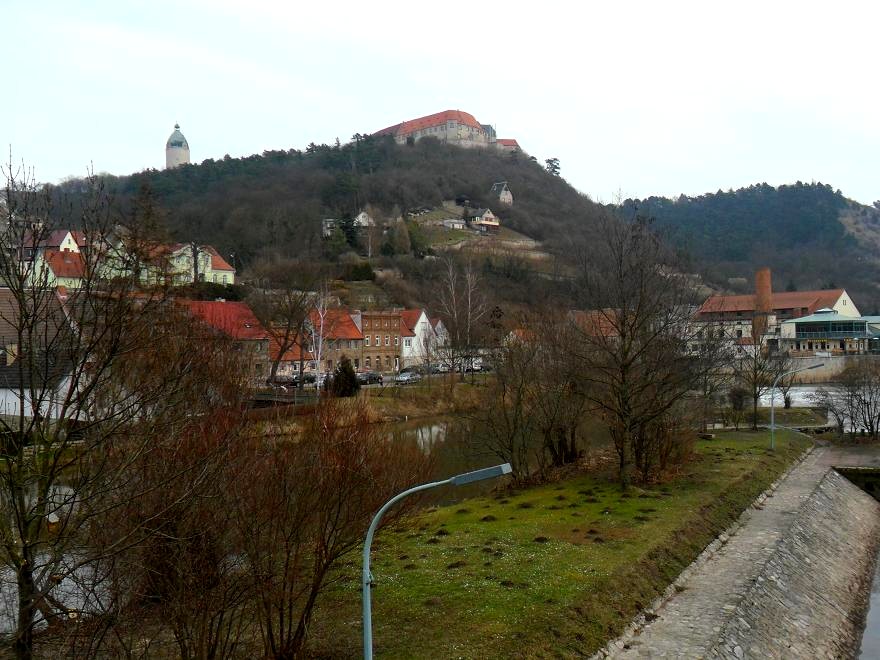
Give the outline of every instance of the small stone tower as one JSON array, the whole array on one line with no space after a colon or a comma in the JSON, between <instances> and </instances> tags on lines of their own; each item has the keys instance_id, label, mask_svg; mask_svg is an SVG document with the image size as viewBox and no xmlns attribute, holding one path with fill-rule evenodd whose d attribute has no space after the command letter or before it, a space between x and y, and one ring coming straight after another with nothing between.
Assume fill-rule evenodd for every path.
<instances>
[{"instance_id":1,"label":"small stone tower","mask_svg":"<svg viewBox=\"0 0 880 660\"><path fill-rule=\"evenodd\" d=\"M174 131L170 136L166 144L166 169L171 169L181 165L190 163L190 150L186 139L179 130L179 124L175 124Z\"/></svg>"}]
</instances>

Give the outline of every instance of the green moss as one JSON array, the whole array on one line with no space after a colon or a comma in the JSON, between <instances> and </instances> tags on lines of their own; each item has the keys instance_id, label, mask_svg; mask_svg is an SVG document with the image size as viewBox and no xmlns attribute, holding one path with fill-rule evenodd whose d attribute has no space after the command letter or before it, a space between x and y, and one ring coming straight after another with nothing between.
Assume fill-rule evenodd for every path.
<instances>
[{"instance_id":1,"label":"green moss","mask_svg":"<svg viewBox=\"0 0 880 660\"><path fill-rule=\"evenodd\" d=\"M698 444L695 457L673 481L657 486L634 490L624 499L610 474L583 475L558 484L525 490L502 498L480 498L419 514L397 529L381 530L373 554L374 592L374 634L376 655L385 658L441 657L548 657L589 655L624 628L639 610L646 606L808 446L808 441L791 433L779 433L777 453L768 452L766 433L732 432ZM317 651L332 637L334 648L356 655L360 641L358 568L355 561L343 573L319 616L314 643Z\"/></svg>"}]
</instances>

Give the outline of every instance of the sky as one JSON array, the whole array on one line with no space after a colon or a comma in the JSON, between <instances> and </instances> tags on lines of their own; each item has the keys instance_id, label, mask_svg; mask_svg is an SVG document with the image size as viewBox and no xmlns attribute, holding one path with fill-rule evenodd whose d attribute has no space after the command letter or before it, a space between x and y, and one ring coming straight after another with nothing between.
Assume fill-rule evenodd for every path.
<instances>
[{"instance_id":1,"label":"sky","mask_svg":"<svg viewBox=\"0 0 880 660\"><path fill-rule=\"evenodd\" d=\"M540 160L559 158L562 177L600 203L631 197L694 195L758 183L824 182L865 204L880 198L876 164L880 148L880 87L876 80L879 3L761 2L515 2L428 3L414 2L273 2L254 0L3 1L0 41L4 51L4 98L0 105L0 138L5 162L24 163L39 181L54 182L93 170L121 175L164 166L164 144L177 121L189 143L193 162L331 142L446 109L466 110Z\"/></svg>"}]
</instances>

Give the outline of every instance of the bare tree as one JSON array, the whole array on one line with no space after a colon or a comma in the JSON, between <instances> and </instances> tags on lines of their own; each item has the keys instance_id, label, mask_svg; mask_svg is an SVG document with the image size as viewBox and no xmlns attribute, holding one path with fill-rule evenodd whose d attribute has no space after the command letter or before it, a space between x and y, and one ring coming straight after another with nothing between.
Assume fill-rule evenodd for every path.
<instances>
[{"instance_id":1,"label":"bare tree","mask_svg":"<svg viewBox=\"0 0 880 660\"><path fill-rule=\"evenodd\" d=\"M264 643L266 656L279 659L301 657L315 604L322 590L334 579L332 570L341 559L358 547L374 513L389 497L424 478L428 466L424 456L415 446L405 450L391 442L372 422L362 401L327 399L318 406L301 442L273 445L256 450L250 478L240 480L235 489L238 535L256 591L255 615Z\"/></svg>"},{"instance_id":2,"label":"bare tree","mask_svg":"<svg viewBox=\"0 0 880 660\"><path fill-rule=\"evenodd\" d=\"M255 290L248 299L249 304L274 343L275 357L272 361L269 380L274 382L283 356L296 346L300 346L299 387L303 387L303 378L306 338L308 333L309 315L315 305L318 292L326 289L322 270L319 265L291 260L258 263L253 269L258 281L266 285Z\"/></svg>"},{"instance_id":3,"label":"bare tree","mask_svg":"<svg viewBox=\"0 0 880 660\"><path fill-rule=\"evenodd\" d=\"M763 345L760 342L745 346L734 361L734 376L738 383L748 391L752 402L752 430L758 430L758 405L761 397L770 390L776 378L791 370L790 358L783 354L774 351L767 345Z\"/></svg>"},{"instance_id":4,"label":"bare tree","mask_svg":"<svg viewBox=\"0 0 880 660\"><path fill-rule=\"evenodd\" d=\"M442 276L440 282L437 301L437 308L444 321L448 334L448 341L443 348L444 360L452 370L459 370L463 381L465 372L475 356L477 345L490 311L484 290L484 285L473 263L469 261L462 265L450 256L443 260Z\"/></svg>"},{"instance_id":5,"label":"bare tree","mask_svg":"<svg viewBox=\"0 0 880 660\"><path fill-rule=\"evenodd\" d=\"M690 336L695 330L690 318L695 300L693 291L685 278L676 272L674 256L651 230L647 221L642 219L626 222L605 216L580 248L580 270L575 292L586 308L572 318L579 333L580 347L576 354L586 396L606 422L618 453L621 484L625 487L630 483L634 452L643 438L644 429L667 412L692 389L699 366L689 353Z\"/></svg>"},{"instance_id":6,"label":"bare tree","mask_svg":"<svg viewBox=\"0 0 880 660\"><path fill-rule=\"evenodd\" d=\"M108 240L117 221L97 180L91 179L76 217L58 217L65 207L55 207L49 194L10 165L6 171L4 217L0 219L0 318L0 343L3 347L0 431L4 443L0 465L0 559L4 580L0 587L14 602L15 631L12 647L17 658L33 657L36 629L40 626L59 627L101 608L89 595L105 591L83 583L99 577L97 566L157 533L151 517L140 518L99 545L89 542L111 511L183 479L190 485L181 496L191 497L205 482L195 476L206 473L201 459L164 473L160 480L141 481L135 468L174 452L179 441L219 408L236 408L241 374L224 357L224 347L184 331L162 289L143 290L138 273L124 267L135 258L108 250ZM53 229L64 227L67 221L84 233L88 247L82 254L82 279L77 289L55 290L52 274L34 257ZM206 378L205 367L224 363L228 378Z\"/></svg>"}]
</instances>

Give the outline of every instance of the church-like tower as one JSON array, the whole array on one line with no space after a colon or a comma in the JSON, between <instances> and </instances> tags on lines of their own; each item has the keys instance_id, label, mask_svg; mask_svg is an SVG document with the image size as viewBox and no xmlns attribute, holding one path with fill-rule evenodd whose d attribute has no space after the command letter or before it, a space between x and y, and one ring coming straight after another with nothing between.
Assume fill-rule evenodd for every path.
<instances>
[{"instance_id":1,"label":"church-like tower","mask_svg":"<svg viewBox=\"0 0 880 660\"><path fill-rule=\"evenodd\" d=\"M179 130L179 124L175 124L174 131L170 136L166 144L166 169L171 169L181 165L190 163L190 150L186 139Z\"/></svg>"}]
</instances>

